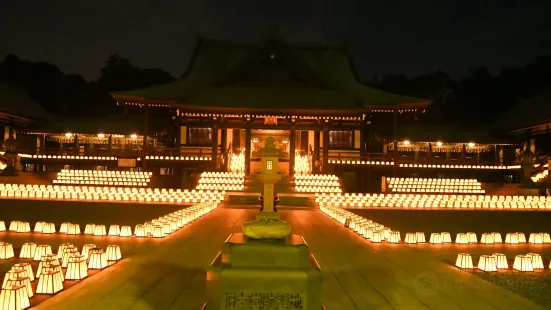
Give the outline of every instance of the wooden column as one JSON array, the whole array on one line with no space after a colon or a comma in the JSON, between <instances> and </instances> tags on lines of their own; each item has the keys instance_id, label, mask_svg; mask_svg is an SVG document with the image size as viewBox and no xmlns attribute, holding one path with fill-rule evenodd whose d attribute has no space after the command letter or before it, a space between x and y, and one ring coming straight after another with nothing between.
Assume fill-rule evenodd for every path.
<instances>
[{"instance_id":1,"label":"wooden column","mask_svg":"<svg viewBox=\"0 0 551 310\"><path fill-rule=\"evenodd\" d=\"M319 173L318 169L317 168L316 163L319 162L320 158L320 132L319 130L315 130L314 133L314 152L312 169L313 173Z\"/></svg>"},{"instance_id":2,"label":"wooden column","mask_svg":"<svg viewBox=\"0 0 551 310\"><path fill-rule=\"evenodd\" d=\"M329 128L328 126L324 126L323 131L323 145L322 156L323 158L322 169L324 173L328 173L329 169L328 168L329 145Z\"/></svg>"},{"instance_id":3,"label":"wooden column","mask_svg":"<svg viewBox=\"0 0 551 310\"><path fill-rule=\"evenodd\" d=\"M46 138L46 134L41 134L40 137L40 154L43 154L44 153Z\"/></svg>"},{"instance_id":4,"label":"wooden column","mask_svg":"<svg viewBox=\"0 0 551 310\"><path fill-rule=\"evenodd\" d=\"M366 145L367 125L365 122L365 120L362 120L360 124L360 150L359 148L360 154L360 159L363 159L362 155L365 153L366 153Z\"/></svg>"},{"instance_id":5,"label":"wooden column","mask_svg":"<svg viewBox=\"0 0 551 310\"><path fill-rule=\"evenodd\" d=\"M214 123L213 122L212 127L211 137L212 149L211 155L212 163L211 161L212 167L212 169L216 171L218 168L218 124Z\"/></svg>"},{"instance_id":6,"label":"wooden column","mask_svg":"<svg viewBox=\"0 0 551 310\"><path fill-rule=\"evenodd\" d=\"M239 153L241 152L240 147L241 149L241 129L232 129L232 141L233 153Z\"/></svg>"},{"instance_id":7,"label":"wooden column","mask_svg":"<svg viewBox=\"0 0 551 310\"><path fill-rule=\"evenodd\" d=\"M251 150L251 129L248 125L245 131L245 174L248 175L250 174L250 170Z\"/></svg>"},{"instance_id":8,"label":"wooden column","mask_svg":"<svg viewBox=\"0 0 551 310\"><path fill-rule=\"evenodd\" d=\"M112 150L112 136L110 133L108 136L108 151L111 152Z\"/></svg>"},{"instance_id":9,"label":"wooden column","mask_svg":"<svg viewBox=\"0 0 551 310\"><path fill-rule=\"evenodd\" d=\"M222 129L221 130L221 149L223 160L223 170L226 171L227 171L228 158L227 145L227 130L228 129L224 128Z\"/></svg>"},{"instance_id":10,"label":"wooden column","mask_svg":"<svg viewBox=\"0 0 551 310\"><path fill-rule=\"evenodd\" d=\"M296 146L296 132L295 125L291 124L290 130L289 141L289 176L295 175L294 174Z\"/></svg>"},{"instance_id":11,"label":"wooden column","mask_svg":"<svg viewBox=\"0 0 551 310\"><path fill-rule=\"evenodd\" d=\"M75 155L78 155L79 153L79 149L78 134L74 134L74 138L73 143L74 151Z\"/></svg>"},{"instance_id":12,"label":"wooden column","mask_svg":"<svg viewBox=\"0 0 551 310\"><path fill-rule=\"evenodd\" d=\"M430 141L428 144L428 150L427 154L428 160L431 160L432 158L432 144Z\"/></svg>"},{"instance_id":13,"label":"wooden column","mask_svg":"<svg viewBox=\"0 0 551 310\"><path fill-rule=\"evenodd\" d=\"M144 124L143 141L143 145L144 159L147 152L147 144L148 126L149 112L149 108L148 104L146 104L144 109Z\"/></svg>"},{"instance_id":14,"label":"wooden column","mask_svg":"<svg viewBox=\"0 0 551 310\"><path fill-rule=\"evenodd\" d=\"M466 157L466 145L464 142L462 145L461 156L461 160L464 161Z\"/></svg>"},{"instance_id":15,"label":"wooden column","mask_svg":"<svg viewBox=\"0 0 551 310\"><path fill-rule=\"evenodd\" d=\"M396 171L398 164L398 150L397 131L397 111L398 110L394 109L393 114L393 158L394 162L393 169L393 177L396 177Z\"/></svg>"}]
</instances>

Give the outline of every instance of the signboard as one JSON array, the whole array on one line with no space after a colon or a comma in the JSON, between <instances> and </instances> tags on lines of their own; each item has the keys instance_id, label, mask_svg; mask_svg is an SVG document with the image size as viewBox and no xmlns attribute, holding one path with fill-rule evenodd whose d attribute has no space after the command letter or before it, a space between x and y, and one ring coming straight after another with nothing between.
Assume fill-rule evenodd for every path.
<instances>
[{"instance_id":1,"label":"signboard","mask_svg":"<svg viewBox=\"0 0 551 310\"><path fill-rule=\"evenodd\" d=\"M275 116L265 116L264 123L266 125L277 125L277 117Z\"/></svg>"},{"instance_id":2,"label":"signboard","mask_svg":"<svg viewBox=\"0 0 551 310\"><path fill-rule=\"evenodd\" d=\"M137 160L134 158L118 158L118 167L123 167L132 168L136 167Z\"/></svg>"}]
</instances>

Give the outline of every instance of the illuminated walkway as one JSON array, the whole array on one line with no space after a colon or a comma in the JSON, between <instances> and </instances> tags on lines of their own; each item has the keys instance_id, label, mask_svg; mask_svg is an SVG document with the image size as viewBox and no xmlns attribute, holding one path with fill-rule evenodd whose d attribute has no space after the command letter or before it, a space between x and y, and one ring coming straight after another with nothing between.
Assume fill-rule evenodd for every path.
<instances>
[{"instance_id":1,"label":"illuminated walkway","mask_svg":"<svg viewBox=\"0 0 551 310\"><path fill-rule=\"evenodd\" d=\"M447 265L428 251L407 246L375 245L369 244L319 211L294 211L281 211L283 218L291 223L295 233L304 235L320 264L324 274L324 284L323 301L328 310L379 309L411 310L426 309L441 309L445 310L464 309L474 310L479 309L541 309L527 300L486 282L475 276ZM141 247L128 259L40 304L36 309L200 309L206 298L205 281L205 270L229 234L241 231L242 222L253 219L257 211L238 209L218 209L182 230L149 247Z\"/></svg>"}]
</instances>

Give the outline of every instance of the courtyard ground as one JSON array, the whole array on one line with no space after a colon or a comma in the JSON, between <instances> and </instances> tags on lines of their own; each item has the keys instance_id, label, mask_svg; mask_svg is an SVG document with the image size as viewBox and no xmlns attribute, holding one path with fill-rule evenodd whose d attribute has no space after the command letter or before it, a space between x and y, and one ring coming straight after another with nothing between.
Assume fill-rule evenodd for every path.
<instances>
[{"instance_id":1,"label":"courtyard ground","mask_svg":"<svg viewBox=\"0 0 551 310\"><path fill-rule=\"evenodd\" d=\"M542 309L536 304L507 290L492 284L471 273L462 271L450 265L449 261L464 250L452 246L441 247L379 244L373 245L319 211L293 210L283 210L280 215L291 224L295 233L303 235L320 264L323 272L323 302L328 310L379 309L411 310L428 309ZM80 245L91 242L99 245L120 244L126 259L38 305L36 309L200 309L206 298L205 280L207 267L220 249L222 244L230 233L240 232L242 223L253 219L258 210L220 208L194 222L166 238L157 240L150 239L99 237L78 237L54 241L55 237L42 235L26 236L13 233L0 233L0 240L11 242L17 247L32 238L35 242L55 244L70 242ZM475 251L485 252L489 249L481 249Z\"/></svg>"}]
</instances>

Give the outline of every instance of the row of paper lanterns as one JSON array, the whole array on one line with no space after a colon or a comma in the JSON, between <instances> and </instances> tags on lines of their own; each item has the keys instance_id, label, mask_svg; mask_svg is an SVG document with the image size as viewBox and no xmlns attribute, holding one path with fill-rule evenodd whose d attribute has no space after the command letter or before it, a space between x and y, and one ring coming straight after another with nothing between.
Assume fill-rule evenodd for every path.
<instances>
[{"instance_id":1,"label":"row of paper lanterns","mask_svg":"<svg viewBox=\"0 0 551 310\"><path fill-rule=\"evenodd\" d=\"M499 270L505 270L509 269L507 258L503 253L494 253L490 255L480 255L476 269L487 272L496 272ZM537 253L529 253L525 255L516 255L513 264L513 269L522 272L528 272L536 270L541 270L545 268L543 262L541 255ZM473 261L471 255L468 253L461 253L457 256L455 265L461 269L474 269ZM551 263L549 267L551 269Z\"/></svg>"}]
</instances>

